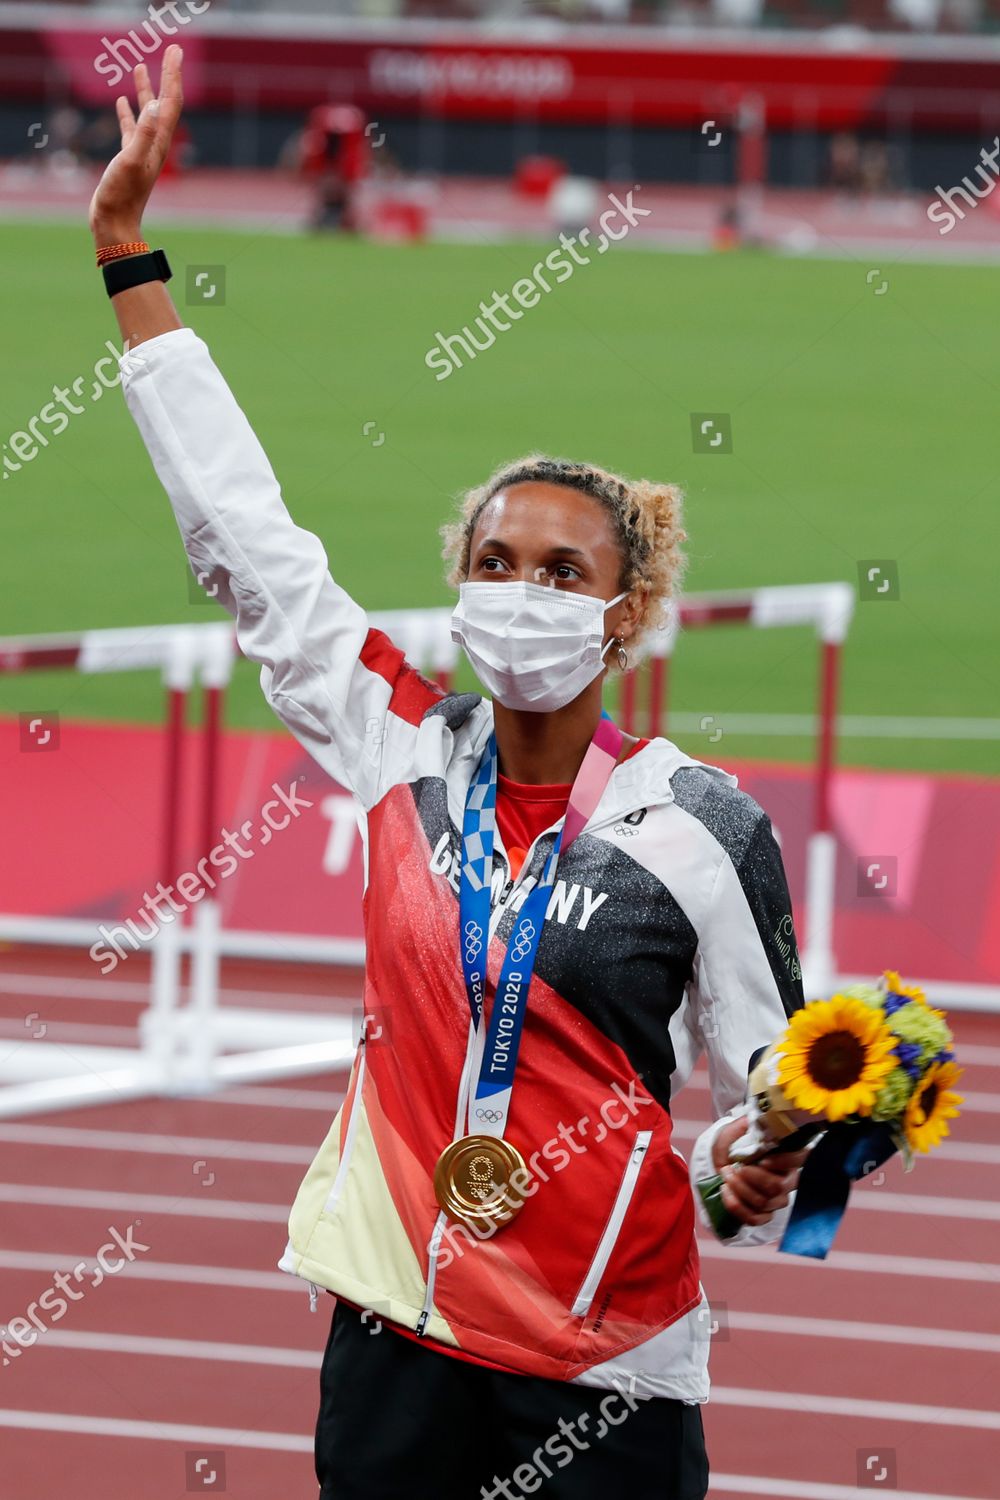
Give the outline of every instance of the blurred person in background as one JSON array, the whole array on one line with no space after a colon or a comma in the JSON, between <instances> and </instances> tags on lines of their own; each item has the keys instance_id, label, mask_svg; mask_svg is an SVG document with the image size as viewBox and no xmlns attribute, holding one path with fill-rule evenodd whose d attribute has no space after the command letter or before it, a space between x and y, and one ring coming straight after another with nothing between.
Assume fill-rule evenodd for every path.
<instances>
[{"instance_id":1,"label":"blurred person in background","mask_svg":"<svg viewBox=\"0 0 1000 1500\"><path fill-rule=\"evenodd\" d=\"M309 226L315 230L330 230L352 233L358 230L358 199L361 186L368 174L370 155L364 113L354 105L318 105L311 113L298 145L298 168L312 187L315 200Z\"/></svg>"}]
</instances>

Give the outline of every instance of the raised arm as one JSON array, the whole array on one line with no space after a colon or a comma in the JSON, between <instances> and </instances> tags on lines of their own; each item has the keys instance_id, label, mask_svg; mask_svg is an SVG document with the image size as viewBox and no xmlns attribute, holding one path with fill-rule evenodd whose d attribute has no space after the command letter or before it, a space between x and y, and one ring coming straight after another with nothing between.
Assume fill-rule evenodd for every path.
<instances>
[{"instance_id":1,"label":"raised arm","mask_svg":"<svg viewBox=\"0 0 1000 1500\"><path fill-rule=\"evenodd\" d=\"M112 299L126 347L121 363L124 396L173 506L191 565L200 582L235 618L238 643L244 654L261 665L261 685L273 708L317 761L370 808L391 785L420 773L421 746L450 733L440 715L425 723L423 715L442 693L410 665L382 632L369 628L366 613L331 577L322 543L291 520L266 455L201 338L182 324L162 280L118 292ZM117 101L123 146L107 169L91 203L91 225L97 246L142 242L142 216L181 111L181 49L167 48L159 99L154 98L145 66L135 68L140 112L137 121L125 97Z\"/></svg>"},{"instance_id":2,"label":"raised arm","mask_svg":"<svg viewBox=\"0 0 1000 1500\"><path fill-rule=\"evenodd\" d=\"M107 167L90 203L89 220L96 248L131 244L142 241L142 220L148 200L170 148L182 108L182 49L175 43L167 48L164 58L159 98L154 95L145 63L137 66L134 73L140 110L137 119L126 96L117 97L116 107L121 134L121 149ZM154 281L118 293L112 300L125 346L132 349L144 341L183 326L164 282Z\"/></svg>"}]
</instances>

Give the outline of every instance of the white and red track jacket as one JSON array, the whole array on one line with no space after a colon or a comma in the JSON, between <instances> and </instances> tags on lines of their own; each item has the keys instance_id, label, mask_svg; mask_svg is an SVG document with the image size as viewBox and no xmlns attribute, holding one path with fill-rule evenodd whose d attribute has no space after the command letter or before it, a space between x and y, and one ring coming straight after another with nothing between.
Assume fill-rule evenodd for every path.
<instances>
[{"instance_id":1,"label":"white and red track jacket","mask_svg":"<svg viewBox=\"0 0 1000 1500\"><path fill-rule=\"evenodd\" d=\"M322 542L290 520L268 459L201 339L184 328L155 337L122 357L123 392L177 516L191 566L235 618L240 648L259 664L265 697L304 747L357 799L365 846L365 1007L372 1023L353 1063L347 1096L296 1196L282 1267L446 1348L514 1371L696 1402L708 1399L708 1306L701 1286L689 1166L672 1143L671 1102L705 1049L715 1116L740 1112L751 1052L773 1040L803 998L786 880L769 819L728 773L687 756L659 737L617 766L590 822L561 857L531 987L507 1133L536 1171L539 1187L513 1222L483 1240L440 1218L431 1180L439 1153L464 1130L460 1098L470 1055L470 1019L458 949L458 859L465 793L492 727L492 703L476 694L445 694L408 663L331 576ZM513 883L498 833L486 1010L515 911L541 872L559 824L536 839ZM731 1244L765 1243L781 1235L786 1209L761 1228L744 1227ZM707 1176L716 1121L694 1145L690 1173Z\"/></svg>"}]
</instances>

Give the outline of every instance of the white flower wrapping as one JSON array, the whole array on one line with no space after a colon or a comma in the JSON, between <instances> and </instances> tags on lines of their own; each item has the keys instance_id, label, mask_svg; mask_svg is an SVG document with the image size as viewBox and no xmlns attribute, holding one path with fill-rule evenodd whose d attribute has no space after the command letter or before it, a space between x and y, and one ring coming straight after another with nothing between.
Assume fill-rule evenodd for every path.
<instances>
[{"instance_id":1,"label":"white flower wrapping","mask_svg":"<svg viewBox=\"0 0 1000 1500\"><path fill-rule=\"evenodd\" d=\"M779 1145L803 1126L812 1125L823 1128L813 1112L792 1106L782 1091L778 1081L778 1063L780 1056L780 1042L774 1042L765 1052L749 1075L747 1098L747 1129L730 1148L730 1159L735 1162L753 1161Z\"/></svg>"}]
</instances>

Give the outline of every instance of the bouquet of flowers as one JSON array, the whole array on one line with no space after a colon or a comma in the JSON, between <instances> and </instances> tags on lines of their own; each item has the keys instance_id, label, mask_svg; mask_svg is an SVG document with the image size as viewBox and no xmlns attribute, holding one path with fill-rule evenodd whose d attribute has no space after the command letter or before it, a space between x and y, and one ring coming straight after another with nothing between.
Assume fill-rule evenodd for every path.
<instances>
[{"instance_id":1,"label":"bouquet of flowers","mask_svg":"<svg viewBox=\"0 0 1000 1500\"><path fill-rule=\"evenodd\" d=\"M932 1008L920 988L903 983L896 971L885 971L877 983L853 986L827 1000L810 1001L793 1015L783 1035L751 1059L748 1087L748 1128L730 1149L731 1163L757 1161L772 1151L794 1151L810 1145L780 1249L824 1258L846 1207L851 1183L871 1173L898 1149L909 1172L916 1151L928 1152L946 1136L963 1097L952 1090L962 1070L957 1067L945 1012ZM699 1194L718 1235L726 1239L741 1227L721 1201L722 1177L718 1173L697 1183Z\"/></svg>"}]
</instances>

